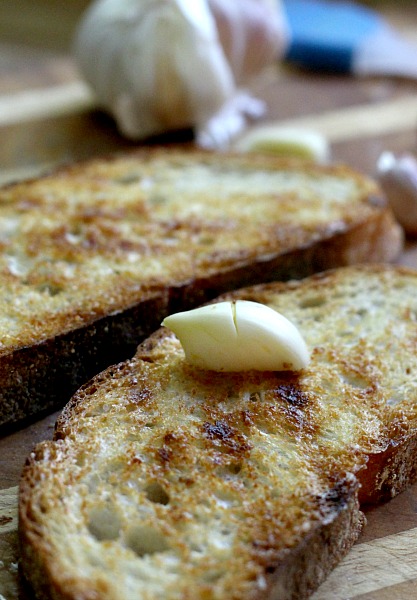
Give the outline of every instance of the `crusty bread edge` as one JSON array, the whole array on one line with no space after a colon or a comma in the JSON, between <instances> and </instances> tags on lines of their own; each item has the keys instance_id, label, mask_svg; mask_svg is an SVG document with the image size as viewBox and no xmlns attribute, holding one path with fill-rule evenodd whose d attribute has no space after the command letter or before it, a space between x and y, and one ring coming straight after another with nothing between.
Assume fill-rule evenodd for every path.
<instances>
[{"instance_id":1,"label":"crusty bread edge","mask_svg":"<svg viewBox=\"0 0 417 600\"><path fill-rule=\"evenodd\" d=\"M269 593L264 596L256 596L252 600L259 600L263 598L270 600L278 599L283 600L303 600L309 598L327 578L332 571L346 555L359 537L367 520L359 508L357 496L357 486L350 485L343 503L337 510L334 520L318 527L310 534L306 538L300 546L290 553L286 560L282 561L277 570L271 575L268 583Z\"/></svg>"},{"instance_id":2,"label":"crusty bread edge","mask_svg":"<svg viewBox=\"0 0 417 600\"><path fill-rule=\"evenodd\" d=\"M74 600L69 591L64 589L54 581L53 574L41 558L45 555L53 556L47 543L42 540L42 532L34 517L31 499L31 491L36 482L37 461L43 453L47 454L52 442L43 442L37 446L27 459L22 474L19 487L18 534L20 552L19 571L23 581L39 600ZM86 594L78 596L79 600L89 600L90 596Z\"/></svg>"},{"instance_id":3,"label":"crusty bread edge","mask_svg":"<svg viewBox=\"0 0 417 600\"><path fill-rule=\"evenodd\" d=\"M362 506L380 504L393 498L417 481L417 430L410 432L399 441L391 442L385 450L377 453L368 455L367 465L357 474L360 484L359 499Z\"/></svg>"},{"instance_id":4,"label":"crusty bread edge","mask_svg":"<svg viewBox=\"0 0 417 600\"><path fill-rule=\"evenodd\" d=\"M129 357L134 353L139 342L160 326L161 320L166 316L169 303L169 290L163 290L158 294L151 295L141 302L125 310L96 320L84 326L44 341L36 345L23 348L10 355L6 355L0 358L0 376L1 388L0 411L0 434L4 432L10 433L12 424L20 426L33 417L62 407L83 383L110 365Z\"/></svg>"}]
</instances>

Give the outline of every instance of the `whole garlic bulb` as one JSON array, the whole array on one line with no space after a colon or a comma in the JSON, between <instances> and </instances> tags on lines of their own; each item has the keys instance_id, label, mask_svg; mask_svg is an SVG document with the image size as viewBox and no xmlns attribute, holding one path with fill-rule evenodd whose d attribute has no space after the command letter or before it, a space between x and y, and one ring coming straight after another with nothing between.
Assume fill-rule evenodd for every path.
<instances>
[{"instance_id":1,"label":"whole garlic bulb","mask_svg":"<svg viewBox=\"0 0 417 600\"><path fill-rule=\"evenodd\" d=\"M286 38L284 21L278 0L96 0L89 8L81 20L74 41L74 52L80 71L95 93L99 105L114 117L121 132L128 137L137 140L169 131L189 127L195 128L197 144L205 147L222 148L245 127L247 116L256 117L263 113L264 107L262 103L240 88L262 69L276 59L284 47Z\"/></svg>"}]
</instances>

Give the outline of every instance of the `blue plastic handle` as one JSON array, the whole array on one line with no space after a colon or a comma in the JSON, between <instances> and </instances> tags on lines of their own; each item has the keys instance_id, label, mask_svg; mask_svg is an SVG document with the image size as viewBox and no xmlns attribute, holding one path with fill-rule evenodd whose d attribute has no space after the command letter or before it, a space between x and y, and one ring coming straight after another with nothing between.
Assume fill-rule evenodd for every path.
<instances>
[{"instance_id":1,"label":"blue plastic handle","mask_svg":"<svg viewBox=\"0 0 417 600\"><path fill-rule=\"evenodd\" d=\"M355 52L363 40L374 33L383 23L382 18L372 10L352 2L334 2L323 0L284 0L283 4L287 16L290 36L289 45L285 59L308 69L341 73L351 72L352 66L352 59Z\"/></svg>"}]
</instances>

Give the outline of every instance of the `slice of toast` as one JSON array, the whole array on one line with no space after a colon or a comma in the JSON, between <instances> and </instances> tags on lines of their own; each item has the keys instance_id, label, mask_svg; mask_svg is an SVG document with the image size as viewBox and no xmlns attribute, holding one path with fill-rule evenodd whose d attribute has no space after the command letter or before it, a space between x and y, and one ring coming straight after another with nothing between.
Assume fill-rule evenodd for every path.
<instances>
[{"instance_id":1,"label":"slice of toast","mask_svg":"<svg viewBox=\"0 0 417 600\"><path fill-rule=\"evenodd\" d=\"M7 187L0 191L0 298L0 426L62 403L83 383L105 367L133 355L138 342L157 328L165 314L200 303L230 289L263 281L298 277L333 266L365 261L393 260L401 250L402 236L375 183L343 167L323 167L280 161L274 158L206 153L158 148L71 166L45 177Z\"/></svg>"},{"instance_id":2,"label":"slice of toast","mask_svg":"<svg viewBox=\"0 0 417 600\"><path fill-rule=\"evenodd\" d=\"M28 459L21 479L19 517L23 572L40 598L59 600L98 599L230 600L293 599L307 598L357 539L364 522L358 502L374 502L396 495L417 477L417 272L383 265L340 268L296 282L269 284L243 289L226 297L263 302L284 314L299 328L311 352L310 366L299 372L267 372L219 373L201 370L187 364L176 336L163 327L140 345L134 358L105 370L77 392L58 420L54 441L39 444Z\"/></svg>"}]
</instances>

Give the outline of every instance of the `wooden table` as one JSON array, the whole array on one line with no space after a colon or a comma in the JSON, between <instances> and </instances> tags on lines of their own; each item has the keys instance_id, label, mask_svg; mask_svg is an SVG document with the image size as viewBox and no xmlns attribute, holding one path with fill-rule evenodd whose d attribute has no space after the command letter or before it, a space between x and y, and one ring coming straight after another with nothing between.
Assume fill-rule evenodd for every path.
<instances>
[{"instance_id":1,"label":"wooden table","mask_svg":"<svg viewBox=\"0 0 417 600\"><path fill-rule=\"evenodd\" d=\"M0 41L0 180L4 182L33 174L57 164L132 146L118 135L111 120L94 110L90 94L79 78L70 56L59 47L52 48L18 45L12 35L7 41ZM303 126L311 126L328 136L334 161L342 161L368 174L373 174L377 158L383 150L417 152L417 82L379 78L356 79L349 77L305 73L280 66L268 71L257 84L257 92L269 105L268 119ZM358 543L315 595L315 600L358 598L362 600L382 600L394 597L400 600L411 600L417 598L417 484L391 502L367 512L368 525ZM37 441L51 436L57 414L53 414L23 429L0 438L0 600L30 599L30 594L21 588L17 574L18 558L16 527L16 495L20 472L26 456ZM417 2L406 3L386 2L381 5L388 18L410 38L417 42ZM400 262L417 268L417 245L409 239ZM6 2L11 10L16 3ZM71 25L75 20L72 11Z\"/></svg>"}]
</instances>

